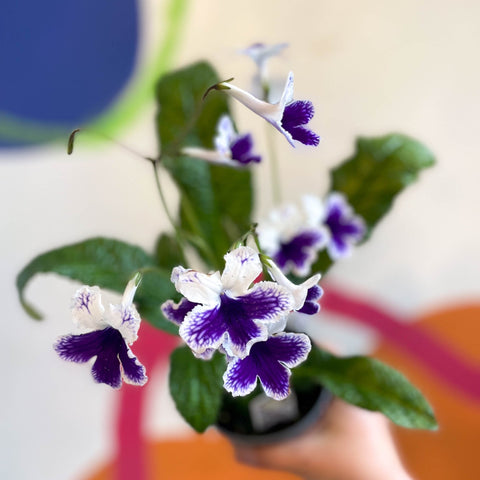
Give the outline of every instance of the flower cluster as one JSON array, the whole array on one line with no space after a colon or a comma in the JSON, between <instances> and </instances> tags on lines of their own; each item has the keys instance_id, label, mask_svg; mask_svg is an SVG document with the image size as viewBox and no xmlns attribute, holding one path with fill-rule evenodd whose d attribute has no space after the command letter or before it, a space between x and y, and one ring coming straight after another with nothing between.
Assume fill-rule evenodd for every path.
<instances>
[{"instance_id":1,"label":"flower cluster","mask_svg":"<svg viewBox=\"0 0 480 480\"><path fill-rule=\"evenodd\" d=\"M267 255L271 256L285 273L291 272L302 277L310 273L311 266L315 261L319 251L326 249L330 257L334 260L350 255L354 245L363 239L366 231L365 223L362 218L354 213L345 196L337 192L332 192L326 198L324 202L319 198L311 195L304 195L299 206L291 204L279 208L272 211L267 219L259 223L258 230L260 245Z\"/></svg>"},{"instance_id":2,"label":"flower cluster","mask_svg":"<svg viewBox=\"0 0 480 480\"><path fill-rule=\"evenodd\" d=\"M77 290L72 301L72 319L82 333L61 336L53 347L62 359L79 363L84 363L96 356L92 369L92 375L97 383L104 383L114 388L120 388L122 384L122 378L127 383L139 385L144 385L147 380L144 366L139 363L129 346L137 340L137 336L140 325L140 317L132 301L141 278L138 273L128 284L124 293L121 304L117 305L110 304L109 309L105 310L101 298L101 292L98 286L84 286Z\"/></svg>"},{"instance_id":3,"label":"flower cluster","mask_svg":"<svg viewBox=\"0 0 480 480\"><path fill-rule=\"evenodd\" d=\"M311 377L315 386L325 369L332 365L336 375L329 376L328 388L354 404L365 389L359 385L359 395L345 395L345 384L355 393L356 385L333 356L326 366L320 364L329 355L313 346L301 326L320 310L320 274L310 275L311 270L325 272L331 263L350 254L354 246L366 238L406 182L397 182L403 174L415 179L417 171L434 162L425 149L412 140L399 135L358 141L357 153L332 173L334 187L323 200L310 194L303 197L299 205L277 206L266 219L250 226L255 206L254 186L261 184L251 175L263 167L250 133L238 132L230 115L227 98L202 100L213 91L231 97L268 122L294 147L299 143L316 148L321 138L308 126L315 112L311 100L293 100L294 74L289 72L282 93L274 99L267 76L267 62L285 48L287 44L268 45L257 43L242 51L257 64L261 99L231 83L233 79L220 81L210 64L201 61L160 78L156 88L157 109L156 124L160 147L158 155L143 158L151 164L159 197L173 231L162 233L152 254L137 246L114 239L96 237L40 255L21 271L16 281L22 304L37 319L40 315L24 300L23 289L33 274L52 271L110 288L114 271L126 279L137 269L148 274L148 282L137 297L138 308L152 325L170 331L172 327L164 318L176 325L184 344L171 357L170 391L180 414L199 432L221 419L230 401L222 401L221 375L224 389L237 398L261 389L275 401L289 396L291 370L310 357L309 364L296 370L297 379ZM145 367L137 360L130 347L137 340L141 319L133 301L142 276L138 273L127 283L121 303L104 307L99 286L83 286L73 296L72 317L79 331L59 338L53 346L60 357L70 362L90 363L94 380L119 389L123 382L143 386L147 381ZM393 382L376 382L379 399L384 397L384 388L393 390L392 402L378 402L373 395L359 406L390 412L408 396L396 388ZM280 179L274 142L268 141L269 181L275 205L280 205ZM419 426L426 420L415 404L418 392L410 389L411 408L390 417L405 419L417 416ZM178 192L176 215L165 197L161 179L167 174ZM369 365L374 376L386 377L384 367L361 356L348 359L348 365ZM188 258L204 263L206 274L188 267ZM67 152L71 154L77 129L70 135ZM434 425L428 406L423 406L428 423ZM210 271L221 263L224 254L225 265L223 271ZM249 399L233 402L242 409ZM395 155L383 155L394 145ZM301 277L297 285L287 277ZM202 159L217 166L201 164ZM383 182L387 188L374 188Z\"/></svg>"},{"instance_id":4,"label":"flower cluster","mask_svg":"<svg viewBox=\"0 0 480 480\"><path fill-rule=\"evenodd\" d=\"M267 261L267 267L274 281L256 281L261 274L263 267L258 253L250 247L241 246L225 255L225 267L223 271L206 274L179 266L173 270L171 279L177 290L183 297L178 304L170 300L163 304L162 310L166 318L180 326L179 334L197 357L209 359L216 350L224 354L228 364L223 378L225 389L234 396L245 395L254 390L258 378L267 396L277 399L285 398L289 393L289 383L290 369L305 360L311 347L309 338L303 334L284 332L290 312L303 310L307 313L316 313L310 304L316 303L322 292L317 285L320 275L315 275L300 285L293 285L271 261Z\"/></svg>"}]
</instances>

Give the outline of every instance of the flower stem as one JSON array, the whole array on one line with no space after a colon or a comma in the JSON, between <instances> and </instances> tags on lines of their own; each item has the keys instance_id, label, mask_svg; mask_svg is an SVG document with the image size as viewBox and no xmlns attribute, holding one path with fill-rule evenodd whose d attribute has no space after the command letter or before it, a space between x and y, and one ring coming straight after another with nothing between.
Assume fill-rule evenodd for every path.
<instances>
[{"instance_id":1,"label":"flower stem","mask_svg":"<svg viewBox=\"0 0 480 480\"><path fill-rule=\"evenodd\" d=\"M154 174L155 182L164 211L170 223L174 230L180 252L185 261L184 246L184 239L181 231L175 221L168 207L166 200L160 181L159 175L159 171L157 167L159 160L149 158L153 168Z\"/></svg>"},{"instance_id":2,"label":"flower stem","mask_svg":"<svg viewBox=\"0 0 480 480\"><path fill-rule=\"evenodd\" d=\"M266 126L266 133L267 147L269 159L270 169L271 183L273 204L277 205L281 203L282 199L280 183L280 175L277 155L274 143L274 139L272 135L273 131L268 123Z\"/></svg>"}]
</instances>

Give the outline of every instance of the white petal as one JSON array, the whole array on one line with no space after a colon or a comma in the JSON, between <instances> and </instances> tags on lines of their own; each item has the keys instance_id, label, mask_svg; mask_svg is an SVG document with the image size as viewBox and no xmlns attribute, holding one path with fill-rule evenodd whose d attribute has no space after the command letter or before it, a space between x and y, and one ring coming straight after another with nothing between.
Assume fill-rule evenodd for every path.
<instances>
[{"instance_id":1,"label":"white petal","mask_svg":"<svg viewBox=\"0 0 480 480\"><path fill-rule=\"evenodd\" d=\"M222 91L236 99L245 106L269 122L275 125L280 123L283 113L284 105L276 104L272 104L259 99L247 92L230 83L224 82L224 83L219 84L226 88Z\"/></svg>"},{"instance_id":2,"label":"white petal","mask_svg":"<svg viewBox=\"0 0 480 480\"><path fill-rule=\"evenodd\" d=\"M325 207L321 199L314 195L309 194L302 196L301 200L303 213L304 213L304 224L310 226L317 226L321 223L325 216Z\"/></svg>"},{"instance_id":3,"label":"white petal","mask_svg":"<svg viewBox=\"0 0 480 480\"><path fill-rule=\"evenodd\" d=\"M128 283L125 289L122 299L122 305L124 306L128 306L132 304L137 289L140 283L142 277L140 273L137 273Z\"/></svg>"},{"instance_id":4,"label":"white petal","mask_svg":"<svg viewBox=\"0 0 480 480\"><path fill-rule=\"evenodd\" d=\"M248 56L256 63L260 66L267 60L271 57L276 55L288 46L288 43L283 43L271 45L266 45L262 43L256 43L251 45L245 49L239 52Z\"/></svg>"},{"instance_id":5,"label":"white petal","mask_svg":"<svg viewBox=\"0 0 480 480\"><path fill-rule=\"evenodd\" d=\"M222 284L219 272L211 274L205 274L191 269L187 270L180 266L173 269L171 279L174 283L177 290L179 292L189 300L193 302L205 305L214 305L220 303L220 295L222 291Z\"/></svg>"},{"instance_id":6,"label":"white petal","mask_svg":"<svg viewBox=\"0 0 480 480\"><path fill-rule=\"evenodd\" d=\"M231 157L231 153L230 146L236 136L231 119L228 115L223 115L218 122L217 127L217 134L214 140L215 149L223 156L229 158Z\"/></svg>"},{"instance_id":7,"label":"white petal","mask_svg":"<svg viewBox=\"0 0 480 480\"><path fill-rule=\"evenodd\" d=\"M303 229L304 225L304 220L302 212L300 212L297 206L293 204L287 204L275 209L270 212L268 218L260 222L257 228L260 244L265 251L273 254L277 252L280 242L287 243Z\"/></svg>"},{"instance_id":8,"label":"white petal","mask_svg":"<svg viewBox=\"0 0 480 480\"><path fill-rule=\"evenodd\" d=\"M308 289L315 285L319 282L321 275L317 274L309 278L299 285L293 284L283 273L272 260L269 264L268 269L275 281L287 289L294 298L294 305L293 309L296 310L303 307L308 291Z\"/></svg>"},{"instance_id":9,"label":"white petal","mask_svg":"<svg viewBox=\"0 0 480 480\"><path fill-rule=\"evenodd\" d=\"M276 334L285 330L290 314L286 315L282 315L279 319L272 323L266 324L269 336Z\"/></svg>"},{"instance_id":10,"label":"white petal","mask_svg":"<svg viewBox=\"0 0 480 480\"><path fill-rule=\"evenodd\" d=\"M211 150L198 147L185 147L181 150L181 154L194 158L195 158L218 164L230 164L232 163L230 151L226 154L217 150Z\"/></svg>"},{"instance_id":11,"label":"white petal","mask_svg":"<svg viewBox=\"0 0 480 480\"><path fill-rule=\"evenodd\" d=\"M229 291L233 297L245 294L252 283L259 276L262 271L262 266L257 252L253 249L249 247L241 246L225 255L225 266L221 280L224 289Z\"/></svg>"},{"instance_id":12,"label":"white petal","mask_svg":"<svg viewBox=\"0 0 480 480\"><path fill-rule=\"evenodd\" d=\"M101 292L98 286L91 287L87 286L84 286L77 290L72 299L72 320L77 326L83 329L95 330L104 328L107 325L103 318L105 310L101 300Z\"/></svg>"},{"instance_id":13,"label":"white petal","mask_svg":"<svg viewBox=\"0 0 480 480\"><path fill-rule=\"evenodd\" d=\"M136 341L138 337L138 332L141 321L140 315L133 304L128 306L120 305L110 305L110 310L109 315L105 318L108 324L120 332L126 343L130 345Z\"/></svg>"},{"instance_id":14,"label":"white petal","mask_svg":"<svg viewBox=\"0 0 480 480\"><path fill-rule=\"evenodd\" d=\"M293 100L294 82L294 77L293 72L289 72L281 98L279 104L281 107L282 111L282 115L283 115L283 111L286 105L292 101Z\"/></svg>"}]
</instances>

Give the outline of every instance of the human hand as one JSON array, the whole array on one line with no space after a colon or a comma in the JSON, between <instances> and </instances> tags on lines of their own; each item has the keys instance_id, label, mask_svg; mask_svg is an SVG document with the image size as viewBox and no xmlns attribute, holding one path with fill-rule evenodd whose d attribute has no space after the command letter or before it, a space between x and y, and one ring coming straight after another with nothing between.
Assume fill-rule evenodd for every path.
<instances>
[{"instance_id":1,"label":"human hand","mask_svg":"<svg viewBox=\"0 0 480 480\"><path fill-rule=\"evenodd\" d=\"M290 440L275 444L262 446L234 445L236 457L241 462L257 467L287 471L300 476L307 480L408 480L412 479L403 467L391 434L388 421L383 415L355 407L335 397L325 414L314 426L301 435Z\"/></svg>"}]
</instances>

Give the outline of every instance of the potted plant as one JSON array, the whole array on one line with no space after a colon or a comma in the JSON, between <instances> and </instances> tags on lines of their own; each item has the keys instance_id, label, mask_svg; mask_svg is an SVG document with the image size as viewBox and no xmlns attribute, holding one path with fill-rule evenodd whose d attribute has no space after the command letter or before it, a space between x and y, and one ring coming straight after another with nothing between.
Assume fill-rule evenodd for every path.
<instances>
[{"instance_id":1,"label":"potted plant","mask_svg":"<svg viewBox=\"0 0 480 480\"><path fill-rule=\"evenodd\" d=\"M307 126L314 113L311 101L293 99L293 73L287 75L284 90L276 104L266 101L270 88L265 75L265 61L282 46L270 48L257 44L247 51L259 65L263 100L241 89L231 80L221 82L209 63L200 62L162 76L155 91L158 104L156 124L161 153L148 159L173 231L161 233L153 253L119 240L97 237L52 250L36 257L18 274L17 283L21 303L30 315L40 319L40 315L24 296L25 285L38 273L53 272L85 283L74 295L72 313L79 332L59 338L54 347L62 358L83 363L95 358L92 368L94 380L119 388L123 381L143 386L148 375L131 346L136 341L141 319L184 340L171 356L170 390L178 410L193 428L201 433L211 425L248 435L272 433L303 422L302 417L318 414L333 394L365 409L381 411L394 422L405 427L433 429L437 426L432 410L421 394L402 374L374 359L361 356L340 358L312 344L308 336L291 328L293 316L315 316L321 306L321 281L335 262L348 255L368 238L401 191L416 179L421 170L435 163L431 152L416 140L400 134L358 139L354 153L331 171L329 192L305 196L295 205L276 205L269 217L260 220L254 217L254 176L261 163L276 164L273 152L266 159L255 150L252 134L236 132L229 104L230 99L238 101L270 123L285 139L285 149L300 143L316 149L321 138ZM174 214L163 193L159 176L168 173L179 191L179 206ZM123 293L122 302L107 308L102 303L101 288ZM72 150L76 131L70 137L69 154ZM191 266L192 251L196 257L195 269ZM277 183L272 167L272 183Z\"/></svg>"}]
</instances>

